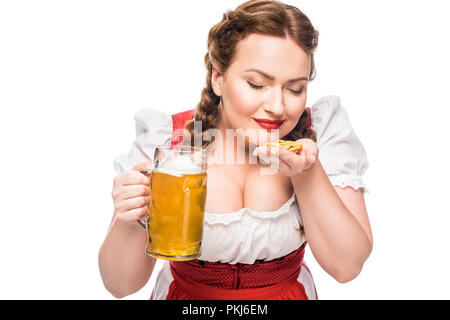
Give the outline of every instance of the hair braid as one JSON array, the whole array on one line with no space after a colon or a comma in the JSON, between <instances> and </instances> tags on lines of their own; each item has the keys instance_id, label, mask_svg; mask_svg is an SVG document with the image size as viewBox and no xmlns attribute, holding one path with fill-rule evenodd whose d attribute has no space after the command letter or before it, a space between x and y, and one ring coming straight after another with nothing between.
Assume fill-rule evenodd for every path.
<instances>
[{"instance_id":1,"label":"hair braid","mask_svg":"<svg viewBox=\"0 0 450 320\"><path fill-rule=\"evenodd\" d=\"M204 131L209 130L207 129L217 128L220 122L220 113L218 107L220 101L220 97L215 94L213 90L211 82L212 70L212 63L209 56L209 52L204 56L204 61L207 71L205 87L201 90L201 97L200 101L196 107L194 111L194 120L190 120L186 123L184 128L190 133L191 141L187 141L183 143L185 143L193 145L194 141L194 121L202 121L202 136L200 141L203 141ZM206 143L203 143L203 147L208 144L207 140Z\"/></svg>"}]
</instances>

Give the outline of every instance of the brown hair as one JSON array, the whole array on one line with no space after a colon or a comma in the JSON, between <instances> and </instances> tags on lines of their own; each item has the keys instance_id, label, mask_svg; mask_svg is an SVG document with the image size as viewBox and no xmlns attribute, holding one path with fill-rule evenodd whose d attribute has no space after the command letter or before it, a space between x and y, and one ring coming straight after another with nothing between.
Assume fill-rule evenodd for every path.
<instances>
[{"instance_id":1,"label":"brown hair","mask_svg":"<svg viewBox=\"0 0 450 320\"><path fill-rule=\"evenodd\" d=\"M213 26L209 31L207 43L207 52L204 58L204 62L207 70L206 85L201 94L201 99L194 111L194 119L187 122L184 128L193 138L194 130L194 121L202 121L203 134L207 129L217 128L220 122L220 114L218 106L221 98L214 93L211 83L212 67L222 74L227 70L233 60L238 42L253 33L257 34L274 36L282 38L291 37L305 52L311 56L310 80L314 79L316 74L313 53L318 45L318 33L314 28L308 17L297 8L274 0L250 0L240 5L234 10L228 10L223 16L222 21ZM310 114L305 109L294 129L282 139L287 140L295 140L303 138L308 138L317 141L315 131L306 129ZM211 142L205 142L202 138L204 148Z\"/></svg>"}]
</instances>

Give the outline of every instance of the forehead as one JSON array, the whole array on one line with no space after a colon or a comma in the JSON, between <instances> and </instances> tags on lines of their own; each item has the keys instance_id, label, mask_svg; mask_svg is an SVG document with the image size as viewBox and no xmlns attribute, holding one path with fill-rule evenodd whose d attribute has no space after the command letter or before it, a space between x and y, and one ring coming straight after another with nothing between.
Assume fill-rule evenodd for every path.
<instances>
[{"instance_id":1,"label":"forehead","mask_svg":"<svg viewBox=\"0 0 450 320\"><path fill-rule=\"evenodd\" d=\"M284 38L255 34L251 34L239 42L236 48L235 56L232 64L230 68L237 72L242 72L247 68L257 68L275 76L277 78L293 78L301 76L308 76L310 59L309 56L295 41L288 37Z\"/></svg>"}]
</instances>

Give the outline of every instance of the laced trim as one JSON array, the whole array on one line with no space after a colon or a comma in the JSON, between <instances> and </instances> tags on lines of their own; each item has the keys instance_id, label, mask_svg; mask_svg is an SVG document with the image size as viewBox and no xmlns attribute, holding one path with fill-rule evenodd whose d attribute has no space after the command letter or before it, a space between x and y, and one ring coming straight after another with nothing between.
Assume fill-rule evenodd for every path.
<instances>
[{"instance_id":1,"label":"laced trim","mask_svg":"<svg viewBox=\"0 0 450 320\"><path fill-rule=\"evenodd\" d=\"M331 182L334 186L338 186L344 188L348 186L352 187L354 190L358 190L359 188L363 188L364 193L369 193L369 191L365 184L363 182L361 176L352 174L342 174L338 175L330 175L328 176Z\"/></svg>"},{"instance_id":2,"label":"laced trim","mask_svg":"<svg viewBox=\"0 0 450 320\"><path fill-rule=\"evenodd\" d=\"M289 200L282 205L278 210L272 211L258 211L252 210L248 208L241 208L240 210L230 213L211 213L205 212L204 218L204 222L205 222L211 225L217 224L228 225L231 223L242 220L245 216L249 216L254 217L258 219L274 219L280 216L284 215L290 211L290 206L294 203L295 199L295 193L293 193Z\"/></svg>"}]
</instances>

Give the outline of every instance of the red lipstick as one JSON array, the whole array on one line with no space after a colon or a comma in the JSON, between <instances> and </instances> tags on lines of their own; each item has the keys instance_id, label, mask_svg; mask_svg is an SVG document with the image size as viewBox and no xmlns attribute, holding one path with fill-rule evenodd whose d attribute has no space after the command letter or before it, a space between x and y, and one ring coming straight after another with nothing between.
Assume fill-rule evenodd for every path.
<instances>
[{"instance_id":1,"label":"red lipstick","mask_svg":"<svg viewBox=\"0 0 450 320\"><path fill-rule=\"evenodd\" d=\"M277 120L263 119L253 118L257 124L264 128L265 129L277 129L283 124L285 120Z\"/></svg>"}]
</instances>

